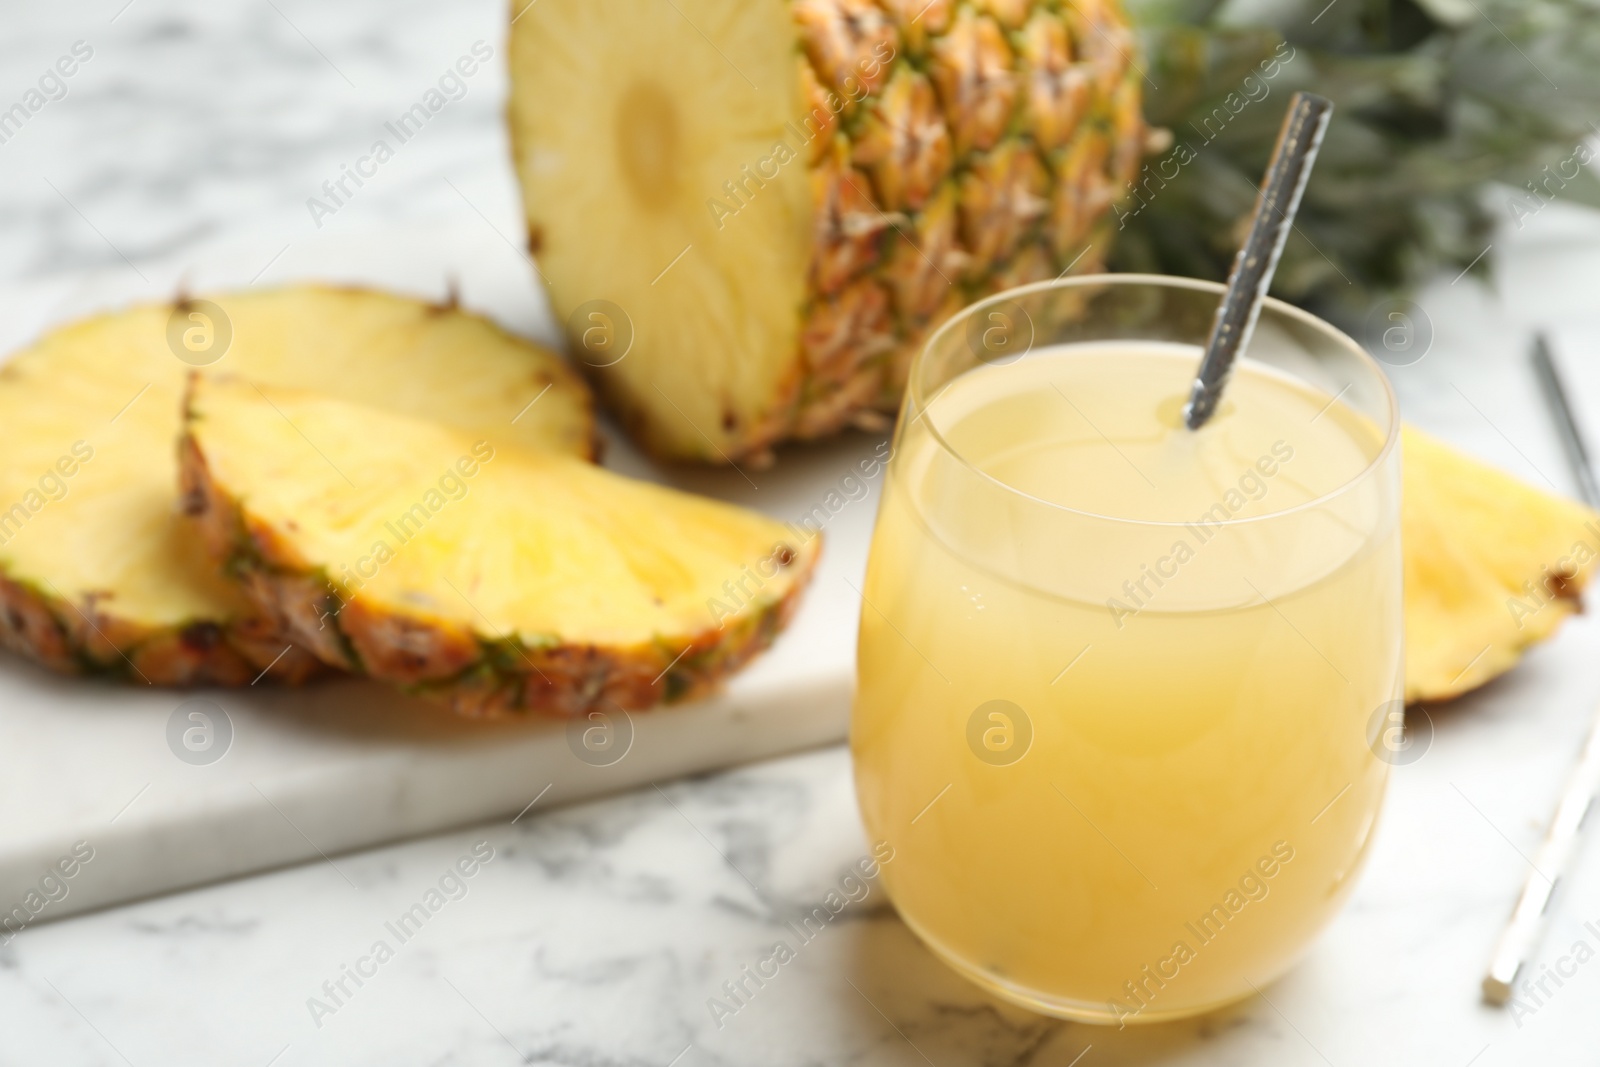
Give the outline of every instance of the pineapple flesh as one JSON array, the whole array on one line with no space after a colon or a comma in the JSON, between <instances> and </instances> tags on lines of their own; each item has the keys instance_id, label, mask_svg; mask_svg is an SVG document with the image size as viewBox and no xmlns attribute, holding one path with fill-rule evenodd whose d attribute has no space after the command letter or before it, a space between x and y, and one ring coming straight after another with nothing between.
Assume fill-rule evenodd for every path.
<instances>
[{"instance_id":1,"label":"pineapple flesh","mask_svg":"<svg viewBox=\"0 0 1600 1067\"><path fill-rule=\"evenodd\" d=\"M98 316L58 329L0 366L0 607L0 642L56 670L109 675L151 685L247 684L263 673L294 682L321 668L314 656L287 646L209 566L197 565L198 541L180 506L176 457L181 401L191 364L219 355L213 366L264 384L311 388L473 430L495 442L547 448L584 458L593 457L595 432L588 388L558 357L456 308L357 289L298 287L139 307Z\"/></svg>"},{"instance_id":2,"label":"pineapple flesh","mask_svg":"<svg viewBox=\"0 0 1600 1067\"><path fill-rule=\"evenodd\" d=\"M185 495L193 499L207 549L288 642L311 651L326 663L405 687L471 717L530 711L574 715L608 708L637 709L700 695L769 644L794 609L818 558L821 536L730 505L626 478L557 453L488 442L479 433L416 420L316 394L257 387L230 377L196 377L190 388L181 458Z\"/></svg>"},{"instance_id":3,"label":"pineapple flesh","mask_svg":"<svg viewBox=\"0 0 1600 1067\"><path fill-rule=\"evenodd\" d=\"M894 410L918 342L962 305L999 288L1099 269L1111 232L1104 215L1134 174L1145 141L1134 40L1117 0L783 0L689 0L643 5L623 0L545 0L519 9L510 31L510 128L531 245L577 354L632 434L658 456L720 462L766 459L777 440L819 436Z\"/></svg>"},{"instance_id":4,"label":"pineapple flesh","mask_svg":"<svg viewBox=\"0 0 1600 1067\"><path fill-rule=\"evenodd\" d=\"M1547 494L1463 455L1416 429L1404 428L1403 535L1404 543L1407 701L1443 701L1477 687L1513 667L1527 647L1550 636L1564 619L1581 609L1579 595L1592 576L1600 553L1600 515L1577 503Z\"/></svg>"}]
</instances>

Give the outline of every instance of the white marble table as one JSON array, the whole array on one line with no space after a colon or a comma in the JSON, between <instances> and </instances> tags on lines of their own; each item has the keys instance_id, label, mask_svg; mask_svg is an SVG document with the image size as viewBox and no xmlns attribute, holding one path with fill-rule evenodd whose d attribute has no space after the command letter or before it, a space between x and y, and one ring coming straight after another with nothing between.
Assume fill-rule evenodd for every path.
<instances>
[{"instance_id":1,"label":"white marble table","mask_svg":"<svg viewBox=\"0 0 1600 1067\"><path fill-rule=\"evenodd\" d=\"M1351 904L1292 974L1238 1008L1190 1023L1115 1031L1051 1022L992 1003L946 971L904 930L878 890L848 909L736 1015L714 1023L705 1002L774 940L784 920L813 907L866 848L854 811L847 754L837 748L356 854L33 927L0 949L0 1065L370 1064L789 1065L1435 1064L1447 1067L1587 1062L1600 1042L1600 963L1587 962L1533 1014L1517 1019L1477 1003L1477 980L1599 692L1600 623L1580 618L1510 677L1432 717L1432 745L1420 761L1397 769L1373 855ZM216 241L266 240L293 250L315 230L304 200L475 40L500 48L498 3L248 1L224 6L145 0L12 4L0 19L0 99L7 103L79 39L94 48L62 99L46 106L0 149L0 283L184 256ZM1504 269L1495 290L1444 278L1420 300L1437 334L1425 360L1394 372L1408 416L1531 480L1570 484L1523 362L1528 326L1550 324L1600 428L1599 223L1550 207L1522 231L1496 240ZM488 226L516 239L515 197L498 120L503 81L494 67L325 227ZM1591 843L1559 892L1541 959L1552 965L1579 940L1600 949L1600 852ZM482 857L451 900L381 963L362 961L387 928L475 849ZM370 974L334 999L322 989L358 965Z\"/></svg>"}]
</instances>

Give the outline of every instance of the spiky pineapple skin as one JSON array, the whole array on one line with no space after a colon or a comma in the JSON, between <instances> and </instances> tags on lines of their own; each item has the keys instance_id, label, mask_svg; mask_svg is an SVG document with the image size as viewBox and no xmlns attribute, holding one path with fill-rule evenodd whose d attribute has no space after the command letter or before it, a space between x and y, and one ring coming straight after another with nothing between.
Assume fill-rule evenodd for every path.
<instances>
[{"instance_id":1,"label":"spiky pineapple skin","mask_svg":"<svg viewBox=\"0 0 1600 1067\"><path fill-rule=\"evenodd\" d=\"M496 718L530 712L572 718L594 710L637 710L704 697L769 645L792 618L816 565L818 552L794 553L793 562L802 569L782 595L759 600L726 629L707 627L681 648L649 643L623 648L568 644L534 647L519 641L489 642L465 627L372 604L346 591L304 560L272 530L252 520L242 503L230 497L212 476L195 436L186 433L179 446L182 484L208 553L238 582L266 631L332 667L395 684L467 718Z\"/></svg>"},{"instance_id":2,"label":"spiky pineapple skin","mask_svg":"<svg viewBox=\"0 0 1600 1067\"><path fill-rule=\"evenodd\" d=\"M810 255L796 352L779 354L793 365L759 416L732 427L713 444L714 430L700 428L705 444L666 429L677 416L605 370L589 370L590 378L634 438L662 458L765 463L780 440L819 438L851 425L880 429L898 405L912 358L931 332L963 306L1003 288L1102 269L1112 236L1105 216L1135 173L1148 136L1141 113L1137 44L1117 0L787 0L797 44L796 70L803 107L783 139L808 165L811 204ZM708 190L707 208L734 214L742 207L737 190ZM543 206L528 202L531 249L540 253ZM511 124L514 155L522 167L529 147L521 144L514 99ZM512 36L512 64L516 76L518 39Z\"/></svg>"},{"instance_id":3,"label":"spiky pineapple skin","mask_svg":"<svg viewBox=\"0 0 1600 1067\"><path fill-rule=\"evenodd\" d=\"M941 0L792 0L803 51L801 76L814 119L838 111L837 130L813 166L813 254L802 346L804 381L789 433L800 438L823 436L897 406L914 352L930 331L965 304L1003 288L1101 268L1109 235L1099 221L1132 173L1144 141L1132 36L1114 0L988 0L970 5Z\"/></svg>"},{"instance_id":4,"label":"spiky pineapple skin","mask_svg":"<svg viewBox=\"0 0 1600 1067\"><path fill-rule=\"evenodd\" d=\"M276 634L264 628L259 619L236 619L221 623L203 619L181 626L139 626L90 602L80 604L0 575L0 646L59 673L97 676L137 684L170 687L247 685L257 680L298 684L330 671L324 664L303 651L276 640Z\"/></svg>"}]
</instances>

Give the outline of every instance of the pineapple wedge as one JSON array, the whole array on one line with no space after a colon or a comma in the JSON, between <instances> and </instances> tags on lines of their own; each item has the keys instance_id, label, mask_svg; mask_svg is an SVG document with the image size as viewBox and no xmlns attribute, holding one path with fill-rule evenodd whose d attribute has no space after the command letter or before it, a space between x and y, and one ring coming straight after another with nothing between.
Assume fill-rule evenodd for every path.
<instances>
[{"instance_id":1,"label":"pineapple wedge","mask_svg":"<svg viewBox=\"0 0 1600 1067\"><path fill-rule=\"evenodd\" d=\"M207 362L262 383L313 388L463 427L499 443L546 447L587 459L595 449L592 403L585 385L558 357L456 308L357 289L297 287L134 308L98 316L57 329L0 367L0 630L0 642L58 671L110 675L150 684L247 684L265 671L283 680L298 680L319 666L313 657L285 646L207 566L196 564L198 544L179 511L175 443L179 435L181 396L192 364Z\"/></svg>"},{"instance_id":2,"label":"pineapple wedge","mask_svg":"<svg viewBox=\"0 0 1600 1067\"><path fill-rule=\"evenodd\" d=\"M477 434L353 405L317 394L260 388L236 379L196 377L191 386L180 453L185 496L194 500L207 547L288 640L334 665L406 687L472 717L531 710L573 715L608 706L634 709L700 695L767 646L790 616L819 556L820 537L723 503L632 480L558 454L490 443Z\"/></svg>"},{"instance_id":3,"label":"pineapple wedge","mask_svg":"<svg viewBox=\"0 0 1600 1067\"><path fill-rule=\"evenodd\" d=\"M1600 553L1600 515L1577 503L1547 494L1464 455L1408 426L1403 431L1403 539L1404 543L1407 701L1443 701L1477 687L1513 667L1527 647L1550 636L1564 619L1580 609L1579 594L1592 576Z\"/></svg>"},{"instance_id":4,"label":"pineapple wedge","mask_svg":"<svg viewBox=\"0 0 1600 1067\"><path fill-rule=\"evenodd\" d=\"M919 341L963 305L999 288L1099 269L1113 228L1106 212L1131 188L1145 144L1136 41L1118 0L671 0L542 0L516 6L510 32L510 131L533 252L578 356L634 436L656 455L721 463L767 459L775 441L824 435L851 423L879 424L894 409Z\"/></svg>"}]
</instances>

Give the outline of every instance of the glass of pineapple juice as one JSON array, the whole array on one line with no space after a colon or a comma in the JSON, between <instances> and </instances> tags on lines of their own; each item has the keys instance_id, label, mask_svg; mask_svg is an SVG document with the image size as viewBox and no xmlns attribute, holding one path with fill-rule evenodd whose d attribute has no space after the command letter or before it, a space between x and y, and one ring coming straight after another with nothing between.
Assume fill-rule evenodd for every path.
<instances>
[{"instance_id":1,"label":"glass of pineapple juice","mask_svg":"<svg viewBox=\"0 0 1600 1067\"><path fill-rule=\"evenodd\" d=\"M933 335L911 369L864 582L851 743L859 804L868 832L896 850L881 877L902 918L950 966L1000 997L1055 1016L1121 1025L1191 1015L1248 995L1286 970L1346 897L1370 843L1388 772L1379 735L1403 692L1398 427L1394 396L1381 370L1354 341L1314 316L1270 299L1213 420L1193 433L1180 416L1222 289L1212 283L1157 276L1101 275L1038 284L981 301Z\"/></svg>"}]
</instances>

